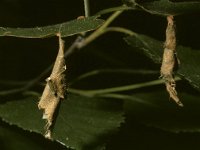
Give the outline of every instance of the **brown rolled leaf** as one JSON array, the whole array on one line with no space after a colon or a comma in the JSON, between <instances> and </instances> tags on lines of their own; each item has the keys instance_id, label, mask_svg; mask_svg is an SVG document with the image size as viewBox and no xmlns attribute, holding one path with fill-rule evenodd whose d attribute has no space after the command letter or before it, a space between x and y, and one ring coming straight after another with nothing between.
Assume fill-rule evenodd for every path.
<instances>
[{"instance_id":1,"label":"brown rolled leaf","mask_svg":"<svg viewBox=\"0 0 200 150\"><path fill-rule=\"evenodd\" d=\"M178 97L177 92L175 88L176 87L176 83L174 79L173 73L176 61L176 42L175 25L173 20L173 16L168 16L167 19L168 23L166 31L166 41L165 41L163 57L162 61L161 70L160 69L161 76L165 81L166 88L170 96L179 106L183 106L183 105Z\"/></svg>"},{"instance_id":2,"label":"brown rolled leaf","mask_svg":"<svg viewBox=\"0 0 200 150\"><path fill-rule=\"evenodd\" d=\"M47 78L47 83L44 90L41 98L38 105L38 108L44 110L43 115L43 119L46 119L47 121L46 128L46 132L45 137L52 139L51 138L51 127L53 126L53 122L55 118L55 113L58 108L58 106L62 99L64 99L66 90L65 76L65 72L66 68L64 57L64 42L59 35L59 49L57 57L51 74L50 77Z\"/></svg>"}]
</instances>

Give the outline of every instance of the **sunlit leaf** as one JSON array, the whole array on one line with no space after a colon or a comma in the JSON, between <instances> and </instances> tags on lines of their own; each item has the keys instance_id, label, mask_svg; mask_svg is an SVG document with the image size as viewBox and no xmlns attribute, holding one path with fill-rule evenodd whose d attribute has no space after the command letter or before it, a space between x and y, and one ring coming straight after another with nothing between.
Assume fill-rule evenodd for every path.
<instances>
[{"instance_id":1,"label":"sunlit leaf","mask_svg":"<svg viewBox=\"0 0 200 150\"><path fill-rule=\"evenodd\" d=\"M53 132L53 139L54 139L64 144L68 147L74 148L78 150L94 148L102 147L100 145L104 144L109 134L114 133L123 121L122 110L122 105L121 101L119 101L108 99L100 99L90 98L79 96L73 95L69 95L67 100L64 100L61 104L60 109L55 125ZM44 135L44 120L41 120L42 112L38 110L37 106L38 98L32 96L26 98L22 100L15 101L11 101L4 103L0 105L0 117L5 121L11 124L17 125L17 126L26 130L33 131Z\"/></svg>"},{"instance_id":2,"label":"sunlit leaf","mask_svg":"<svg viewBox=\"0 0 200 150\"><path fill-rule=\"evenodd\" d=\"M44 38L54 36L58 33L60 33L62 37L65 37L77 34L79 33L93 30L97 28L101 25L102 25L104 21L100 19L96 19L96 17L91 17L84 19L80 19L74 20L67 22L59 24L49 26L30 28L14 28L0 27L0 36L11 36L25 38Z\"/></svg>"}]
</instances>

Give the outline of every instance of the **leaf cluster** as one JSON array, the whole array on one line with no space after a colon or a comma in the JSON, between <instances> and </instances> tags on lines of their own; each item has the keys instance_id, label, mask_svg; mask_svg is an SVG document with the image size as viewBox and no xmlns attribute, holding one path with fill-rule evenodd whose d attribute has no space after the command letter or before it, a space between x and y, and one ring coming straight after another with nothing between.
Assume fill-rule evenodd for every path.
<instances>
[{"instance_id":1,"label":"leaf cluster","mask_svg":"<svg viewBox=\"0 0 200 150\"><path fill-rule=\"evenodd\" d=\"M200 113L199 109L200 73L199 47L193 48L193 42L189 43L187 47L182 43L177 45L177 55L180 62L174 74L178 83L177 90L181 99L186 107L178 108L174 103L170 101L164 86L164 81L159 79L159 67L162 61L163 47L166 23L163 18L169 15L176 16L177 22L183 15L183 20L189 16L198 16L200 11L200 2L184 1L179 2L167 0L123 0L123 6L113 7L113 2L111 2L108 9L99 11L96 15L82 19L76 19L62 23L38 27L22 28L0 27L1 43L5 42L7 44L14 39L16 43L20 43L19 38L25 38L22 42L25 46L24 50L28 52L26 42L33 40L32 47L28 53L39 59L33 64L48 66L51 63L45 64L50 57L53 63L57 47L51 45L58 45L54 37L60 34L70 48L66 49L67 83L69 87L67 96L59 106L59 110L53 128L53 142L43 138L45 122L42 118L42 112L38 110L37 106L44 83L42 79L48 76L49 68L45 71L37 70L40 75L29 81L25 81L25 77L24 73L32 70L31 74L35 73L34 67L24 64L24 58L19 66L23 67L22 62L24 65L23 72L20 74L18 70L11 75L14 76L18 74L24 81L3 81L6 80L1 76L0 107L0 149L10 150L25 149L50 149L102 150L105 149L111 150L124 149L146 149L150 148L159 149L187 149L192 146L200 146L193 139L200 139L199 128L200 130L200 122L198 119ZM43 48L36 47L40 50L39 54L34 51L36 41L44 45L45 39L49 45L43 55L41 51ZM187 23L191 28L193 23L199 24L198 19L194 19ZM15 59L20 60L16 56L24 57L27 53L16 52ZM8 48L9 52L7 54L12 55L12 51L16 51L24 47L19 45L16 50ZM78 36L81 40L76 43L72 35ZM162 22L164 27L159 28L156 26ZM123 35L118 33L106 33L111 31L123 33ZM92 1L91 8L97 6ZM107 18L107 14L114 12L111 16ZM113 22L119 15L118 21ZM55 53L50 51L55 48ZM197 35L191 38L198 38ZM44 56L41 59L38 55ZM124 11L124 15L119 16ZM195 30L200 29L196 26ZM179 26L176 27L178 32Z\"/></svg>"}]
</instances>

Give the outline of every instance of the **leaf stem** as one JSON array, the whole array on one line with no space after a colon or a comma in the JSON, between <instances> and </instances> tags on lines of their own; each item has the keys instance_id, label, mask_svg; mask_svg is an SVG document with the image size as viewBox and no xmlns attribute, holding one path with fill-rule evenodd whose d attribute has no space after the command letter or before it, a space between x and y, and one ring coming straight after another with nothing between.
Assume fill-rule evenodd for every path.
<instances>
[{"instance_id":1,"label":"leaf stem","mask_svg":"<svg viewBox=\"0 0 200 150\"><path fill-rule=\"evenodd\" d=\"M114 7L102 10L95 14L97 16L101 16L101 15L113 12L118 11L130 10L137 9L135 8L129 7L125 5L122 6Z\"/></svg>"},{"instance_id":2,"label":"leaf stem","mask_svg":"<svg viewBox=\"0 0 200 150\"><path fill-rule=\"evenodd\" d=\"M89 17L90 15L90 9L89 0L84 0L84 5L85 17Z\"/></svg>"},{"instance_id":3,"label":"leaf stem","mask_svg":"<svg viewBox=\"0 0 200 150\"><path fill-rule=\"evenodd\" d=\"M127 85L123 86L116 87L103 89L91 90L83 90L70 88L69 91L70 92L76 94L78 94L88 96L93 96L103 94L111 93L115 92L119 92L133 90L145 87L157 85L165 83L165 81L161 79L157 80L136 84ZM176 77L176 80L182 80L178 77Z\"/></svg>"},{"instance_id":4,"label":"leaf stem","mask_svg":"<svg viewBox=\"0 0 200 150\"><path fill-rule=\"evenodd\" d=\"M124 11L120 10L122 11L117 11L112 14L105 22L99 29L99 30L103 30L113 22L113 20L114 20Z\"/></svg>"},{"instance_id":5,"label":"leaf stem","mask_svg":"<svg viewBox=\"0 0 200 150\"><path fill-rule=\"evenodd\" d=\"M131 36L136 34L136 33L128 29L121 27L107 27L104 32L111 32L109 31L119 32L127 34Z\"/></svg>"},{"instance_id":6,"label":"leaf stem","mask_svg":"<svg viewBox=\"0 0 200 150\"><path fill-rule=\"evenodd\" d=\"M151 70L142 70L126 69L99 69L97 70L93 70L83 74L79 76L73 81L70 82L70 86L71 85L78 81L82 80L86 78L90 78L89 77L101 74L106 74L113 73L118 74L116 73L120 74L118 73L123 74L152 74L150 75L155 74L159 74L159 71Z\"/></svg>"},{"instance_id":7,"label":"leaf stem","mask_svg":"<svg viewBox=\"0 0 200 150\"><path fill-rule=\"evenodd\" d=\"M158 105L152 103L148 101L142 100L144 99L139 98L134 95L128 95L120 94L112 93L110 94L105 94L100 96L100 97L107 98L113 98L117 99L128 100L143 104L145 104L145 105L158 108Z\"/></svg>"},{"instance_id":8,"label":"leaf stem","mask_svg":"<svg viewBox=\"0 0 200 150\"><path fill-rule=\"evenodd\" d=\"M0 92L0 96L6 96L11 94L15 94L25 91L25 88L23 87L21 88L17 88L9 90L1 91Z\"/></svg>"},{"instance_id":9,"label":"leaf stem","mask_svg":"<svg viewBox=\"0 0 200 150\"><path fill-rule=\"evenodd\" d=\"M105 33L105 31L106 27L110 25L112 21L120 15L123 11L117 11L113 13L105 22L100 28L95 31L84 40L80 43L79 44L78 48L81 48L85 46L94 40L98 37Z\"/></svg>"}]
</instances>

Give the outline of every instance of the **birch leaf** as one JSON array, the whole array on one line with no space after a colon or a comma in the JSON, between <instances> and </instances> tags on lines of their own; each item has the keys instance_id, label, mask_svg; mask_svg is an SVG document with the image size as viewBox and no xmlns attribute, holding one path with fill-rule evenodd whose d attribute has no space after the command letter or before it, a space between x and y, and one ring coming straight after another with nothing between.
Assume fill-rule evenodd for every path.
<instances>
[{"instance_id":1,"label":"birch leaf","mask_svg":"<svg viewBox=\"0 0 200 150\"><path fill-rule=\"evenodd\" d=\"M4 122L0 121L0 137L1 149L4 150L43 150L47 148L48 146L48 150L67 150L66 147L65 147L61 145L57 142L52 142L48 140L43 138L41 135L28 132L29 131L23 131L15 126L11 126L7 124Z\"/></svg>"},{"instance_id":2,"label":"birch leaf","mask_svg":"<svg viewBox=\"0 0 200 150\"><path fill-rule=\"evenodd\" d=\"M200 55L200 51L192 49L187 47L182 46L178 45L176 49L177 49L177 54L178 58L180 61L180 65L178 69L177 74L178 74L188 81L193 86L198 90L200 91L200 75L199 77L200 69L200 63L199 59ZM143 52L146 56L150 58L156 63L161 63L163 50L163 44L164 42L159 41L147 36L139 34L125 38L126 42L134 48L136 48Z\"/></svg>"},{"instance_id":3,"label":"birch leaf","mask_svg":"<svg viewBox=\"0 0 200 150\"><path fill-rule=\"evenodd\" d=\"M67 99L63 100L54 128L52 136L54 140L58 141L65 145L65 146L73 148L77 150L83 150L94 149L99 147L106 142L108 137L116 131L120 125L124 120L122 109L122 102L117 100L107 99L102 99L92 98L80 96L69 94ZM30 96L21 100L13 101L9 101L0 105L0 116L2 119L10 124L13 124L25 130L42 134L44 133L44 126L45 122L41 118L42 114L39 110L38 112L37 103L38 96Z\"/></svg>"},{"instance_id":4,"label":"birch leaf","mask_svg":"<svg viewBox=\"0 0 200 150\"><path fill-rule=\"evenodd\" d=\"M45 38L55 36L59 33L61 34L61 37L65 37L74 35L80 33L89 31L94 30L103 24L104 21L100 19L96 19L96 17L91 17L83 19L78 19L63 23L59 24L41 27L29 28L14 28L4 27L0 27L0 36L10 36L24 38Z\"/></svg>"},{"instance_id":5,"label":"birch leaf","mask_svg":"<svg viewBox=\"0 0 200 150\"><path fill-rule=\"evenodd\" d=\"M141 9L150 13L154 14L167 16L170 15L174 15L172 16L178 15L195 12L200 12L200 2L196 1L197 2L191 1L192 2L187 1L179 2L173 1L173 2L169 0L146 0L140 1L142 0L125 0L123 1L134 8L137 6Z\"/></svg>"},{"instance_id":6,"label":"birch leaf","mask_svg":"<svg viewBox=\"0 0 200 150\"><path fill-rule=\"evenodd\" d=\"M173 132L199 132L200 130L200 122L198 118L200 117L199 104L200 106L199 99L199 95L196 95L188 93L183 92L179 92L179 95L185 105L185 107L181 108L176 106L175 104L171 103L168 102L169 99L167 94L164 89L162 90L156 90L149 92L141 93L137 93L131 96L133 100L131 101L126 101L125 107L128 113L136 120L146 125L156 127L165 130ZM133 99L140 100L147 103L136 103ZM152 105L148 105L149 102Z\"/></svg>"}]
</instances>

